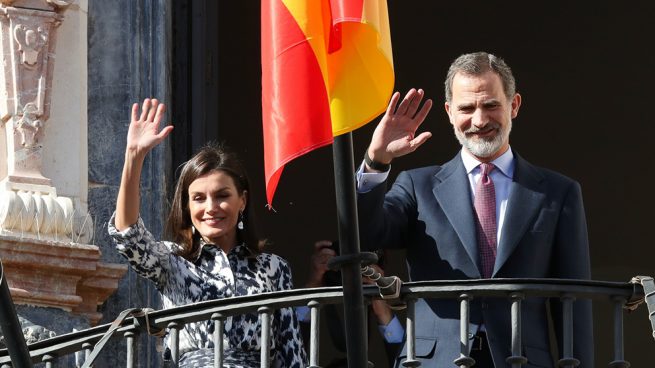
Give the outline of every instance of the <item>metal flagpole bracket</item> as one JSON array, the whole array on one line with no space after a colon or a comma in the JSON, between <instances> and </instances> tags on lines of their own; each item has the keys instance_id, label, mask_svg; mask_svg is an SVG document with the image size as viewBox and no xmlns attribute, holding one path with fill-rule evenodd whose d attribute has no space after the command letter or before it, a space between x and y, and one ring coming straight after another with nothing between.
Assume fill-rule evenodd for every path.
<instances>
[{"instance_id":1,"label":"metal flagpole bracket","mask_svg":"<svg viewBox=\"0 0 655 368\"><path fill-rule=\"evenodd\" d=\"M339 271L344 265L351 264L355 264L363 266L374 264L379 260L376 254L371 252L359 252L361 253L353 254L341 255L333 257L329 260L327 265L329 269L335 271Z\"/></svg>"},{"instance_id":2,"label":"metal flagpole bracket","mask_svg":"<svg viewBox=\"0 0 655 368\"><path fill-rule=\"evenodd\" d=\"M649 319L651 323L652 333L653 338L655 339L655 283L653 277L647 276L636 276L631 279L630 283L637 285L641 285L643 289L643 295L635 290L632 298L625 303L625 308L631 311L634 311L641 304L645 302L648 309Z\"/></svg>"}]
</instances>

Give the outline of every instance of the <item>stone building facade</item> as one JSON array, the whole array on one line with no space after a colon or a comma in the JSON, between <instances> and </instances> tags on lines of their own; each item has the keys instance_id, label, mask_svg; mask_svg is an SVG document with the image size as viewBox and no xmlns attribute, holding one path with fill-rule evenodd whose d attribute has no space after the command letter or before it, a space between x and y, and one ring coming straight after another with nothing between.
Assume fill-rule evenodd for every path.
<instances>
[{"instance_id":1,"label":"stone building facade","mask_svg":"<svg viewBox=\"0 0 655 368\"><path fill-rule=\"evenodd\" d=\"M314 240L337 238L331 151L327 146L289 164L276 194L275 212L265 209L260 104L259 1L181 0L0 0L0 194L0 255L20 319L36 339L109 322L129 307L159 307L157 290L128 269L107 236L106 227L115 204L123 160L130 105L150 96L169 102L168 121L175 121L175 132L147 158L143 172L141 214L150 231L160 236L176 166L206 141L221 138L246 159L262 236L273 241L272 251L290 260L296 285L303 286ZM485 49L503 56L513 66L525 102L512 135L512 147L534 163L560 171L578 180L583 186L591 246L593 278L622 282L637 274L653 274L650 226L654 199L647 192L649 145L651 91L649 81L654 79L651 20L655 15L655 2L643 0L624 5L608 0L585 2L548 2L538 13L506 2L389 1L397 90L421 87L436 101L440 101L443 78L450 61L460 53ZM435 108L423 127L433 132L433 139L409 158L395 161L392 176L404 169L448 161L458 147L445 115ZM652 340L644 311L626 316L626 357L636 366L648 366ZM598 362L611 361L611 329L605 327L613 312L599 303L594 310ZM140 367L159 367L158 341L141 335L137 351ZM126 354L123 342L116 340L97 361L96 367L123 366ZM370 124L354 133L354 153L364 152L374 126ZM451 14L466 14L467 29ZM333 352L325 343L320 356L329 357ZM403 277L402 253L396 273ZM384 354L371 348L371 359ZM489 29L489 19L499 20Z\"/></svg>"},{"instance_id":2,"label":"stone building facade","mask_svg":"<svg viewBox=\"0 0 655 368\"><path fill-rule=\"evenodd\" d=\"M4 0L0 3L0 36L3 61L0 65L0 110L2 125L0 141L0 258L21 323L32 339L63 334L110 321L122 310L134 306L160 307L157 294L150 284L135 276L115 251L106 233L106 226L113 210L121 171L130 104L148 96L169 97L169 84L170 4L166 1ZM161 234L170 150L165 144L148 157L143 176L142 217L155 234ZM123 365L125 350L117 341L97 360L99 367L113 367ZM159 356L154 341L144 337L138 348L142 366L155 366Z\"/></svg>"}]
</instances>

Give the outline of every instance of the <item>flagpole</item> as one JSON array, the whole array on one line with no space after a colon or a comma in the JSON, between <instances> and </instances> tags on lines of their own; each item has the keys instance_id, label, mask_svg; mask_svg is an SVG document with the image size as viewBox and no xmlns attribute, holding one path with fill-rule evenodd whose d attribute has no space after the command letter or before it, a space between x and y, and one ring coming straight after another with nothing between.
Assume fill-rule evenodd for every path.
<instances>
[{"instance_id":1,"label":"flagpole","mask_svg":"<svg viewBox=\"0 0 655 368\"><path fill-rule=\"evenodd\" d=\"M368 359L367 325L362 289L361 262L368 264L375 261L375 255L371 253L360 253L355 181L355 171L353 160L352 132L334 137L333 154L340 251L340 256L333 258L330 268L341 268L344 302L344 329L346 337L348 367L363 368L368 367Z\"/></svg>"}]
</instances>

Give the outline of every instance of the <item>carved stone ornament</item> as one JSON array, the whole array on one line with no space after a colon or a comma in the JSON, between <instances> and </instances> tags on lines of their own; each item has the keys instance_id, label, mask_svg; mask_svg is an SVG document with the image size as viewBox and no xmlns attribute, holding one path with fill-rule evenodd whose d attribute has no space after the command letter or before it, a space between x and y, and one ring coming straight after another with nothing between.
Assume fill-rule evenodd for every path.
<instances>
[{"instance_id":1,"label":"carved stone ornament","mask_svg":"<svg viewBox=\"0 0 655 368\"><path fill-rule=\"evenodd\" d=\"M43 124L38 118L38 108L32 103L27 103L24 108L22 117L18 121L15 128L15 136L20 137L19 144L24 147L31 148L36 146L39 141L42 131Z\"/></svg>"},{"instance_id":2,"label":"carved stone ornament","mask_svg":"<svg viewBox=\"0 0 655 368\"><path fill-rule=\"evenodd\" d=\"M63 17L54 12L29 9L0 7L0 30L3 35L11 35L11 37L2 37L2 52L3 62L0 66L0 87L5 90L6 99L0 100L0 119L4 123L7 152L7 173L9 177L28 179L19 181L46 185L50 185L49 180L42 175L42 147L40 143L45 133L50 111L50 96L56 38L56 29Z\"/></svg>"},{"instance_id":3,"label":"carved stone ornament","mask_svg":"<svg viewBox=\"0 0 655 368\"><path fill-rule=\"evenodd\" d=\"M34 67L38 61L38 57L42 47L47 43L48 39L47 31L39 27L35 29L28 28L28 26L19 23L14 29L14 37L19 46L19 51L21 54L21 63L25 64L28 67Z\"/></svg>"},{"instance_id":4,"label":"carved stone ornament","mask_svg":"<svg viewBox=\"0 0 655 368\"><path fill-rule=\"evenodd\" d=\"M92 222L86 211L79 211L75 201L70 198L57 196L57 191L49 179L42 174L43 152L43 143L47 130L50 107L56 38L56 31L63 18L53 7L60 7L72 4L72 0L25 0L21 1L2 1L0 8L0 46L2 50L0 68L0 90L6 98L0 99L0 125L3 125L7 160L0 165L6 165L6 178L0 178L0 234L13 237L68 242L89 242L92 237Z\"/></svg>"}]
</instances>

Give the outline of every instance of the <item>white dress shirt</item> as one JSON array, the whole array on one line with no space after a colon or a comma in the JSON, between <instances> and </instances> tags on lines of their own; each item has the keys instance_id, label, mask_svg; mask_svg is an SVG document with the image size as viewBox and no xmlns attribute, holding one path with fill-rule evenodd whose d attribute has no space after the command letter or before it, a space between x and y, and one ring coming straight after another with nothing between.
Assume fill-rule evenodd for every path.
<instances>
[{"instance_id":1,"label":"white dress shirt","mask_svg":"<svg viewBox=\"0 0 655 368\"><path fill-rule=\"evenodd\" d=\"M497 246L500 242L510 189L513 178L515 166L513 154L511 148L491 162L495 167L490 174L491 179L494 183L496 202L497 236ZM471 190L471 195L472 203L474 203L475 191L476 185L481 175L480 161L465 150L461 150L461 155L465 168L467 172Z\"/></svg>"}]
</instances>

